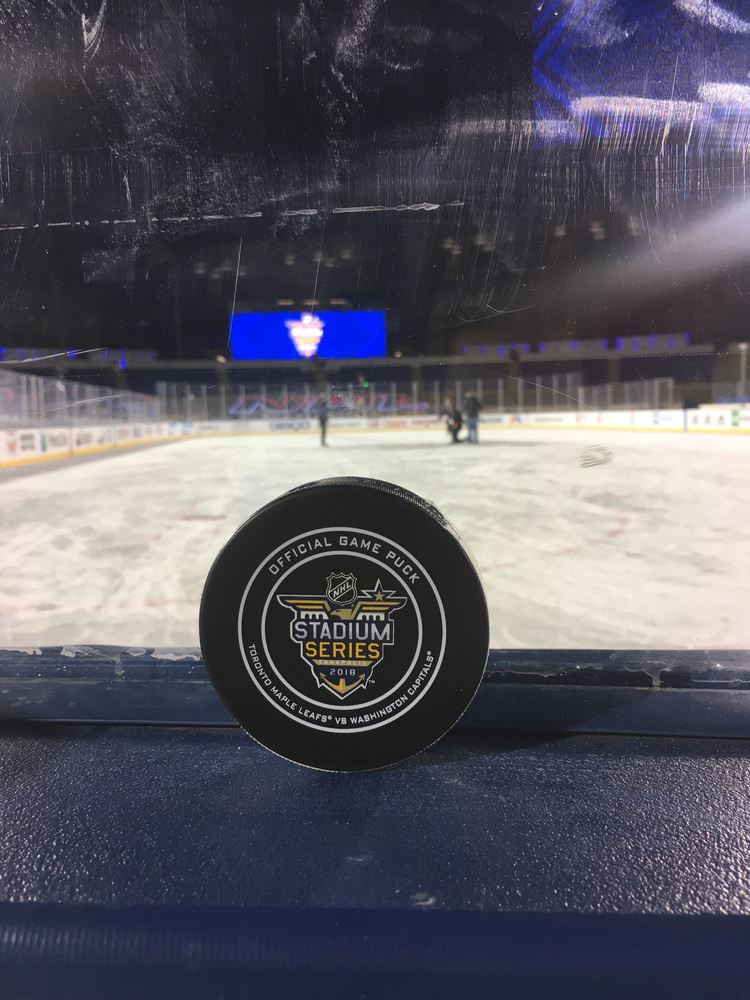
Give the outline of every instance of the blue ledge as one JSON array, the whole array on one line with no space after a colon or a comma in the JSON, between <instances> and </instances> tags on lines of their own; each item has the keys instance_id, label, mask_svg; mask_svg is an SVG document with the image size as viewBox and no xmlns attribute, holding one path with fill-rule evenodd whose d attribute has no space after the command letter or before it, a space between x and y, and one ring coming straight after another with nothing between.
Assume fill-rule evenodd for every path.
<instances>
[{"instance_id":1,"label":"blue ledge","mask_svg":"<svg viewBox=\"0 0 750 1000\"><path fill-rule=\"evenodd\" d=\"M734 737L750 737L750 652L734 650L708 651L491 650L483 683L459 726L474 729ZM235 723L214 692L197 648L162 649L106 646L66 646L0 650L0 719L24 722L87 722L211 726L231 726Z\"/></svg>"}]
</instances>

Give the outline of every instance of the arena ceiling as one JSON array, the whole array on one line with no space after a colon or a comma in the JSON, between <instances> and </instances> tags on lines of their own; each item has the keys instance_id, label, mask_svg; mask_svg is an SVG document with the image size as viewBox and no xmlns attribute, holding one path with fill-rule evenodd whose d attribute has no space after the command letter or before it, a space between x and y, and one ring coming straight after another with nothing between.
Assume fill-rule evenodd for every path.
<instances>
[{"instance_id":1,"label":"arena ceiling","mask_svg":"<svg viewBox=\"0 0 750 1000\"><path fill-rule=\"evenodd\" d=\"M156 347L164 357L210 357L225 348L230 309L384 308L391 351L438 354L460 343L690 330L708 340L737 339L744 329L748 278L744 251L721 237L710 261L671 256L686 231L700 244L707 214L735 208L742 195L738 144L696 145L692 120L658 117L659 82L647 82L654 107L630 109L627 129L599 131L559 94L572 85L555 16L569 17L574 5L561 1L533 5L505 0L292 0L263 5L230 0L193 4L184 0L0 0L0 339L7 345ZM572 49L607 56L611 32L637 31L627 19L595 24L580 14L563 33ZM641 67L632 66L624 85L642 94Z\"/></svg>"}]
</instances>

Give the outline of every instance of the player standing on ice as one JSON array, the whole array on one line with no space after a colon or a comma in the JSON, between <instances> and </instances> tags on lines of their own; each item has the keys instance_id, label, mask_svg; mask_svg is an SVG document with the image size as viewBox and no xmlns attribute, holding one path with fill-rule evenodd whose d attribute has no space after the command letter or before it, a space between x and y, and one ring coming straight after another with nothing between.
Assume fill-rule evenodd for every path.
<instances>
[{"instance_id":1,"label":"player standing on ice","mask_svg":"<svg viewBox=\"0 0 750 1000\"><path fill-rule=\"evenodd\" d=\"M467 443L478 443L478 427L479 413L483 407L474 390L470 390L467 395L464 405L466 415L467 433Z\"/></svg>"},{"instance_id":2,"label":"player standing on ice","mask_svg":"<svg viewBox=\"0 0 750 1000\"><path fill-rule=\"evenodd\" d=\"M317 408L317 412L321 433L321 437L320 444L326 446L327 444L326 437L327 425L329 413L328 402L325 396L321 396L318 401Z\"/></svg>"}]
</instances>

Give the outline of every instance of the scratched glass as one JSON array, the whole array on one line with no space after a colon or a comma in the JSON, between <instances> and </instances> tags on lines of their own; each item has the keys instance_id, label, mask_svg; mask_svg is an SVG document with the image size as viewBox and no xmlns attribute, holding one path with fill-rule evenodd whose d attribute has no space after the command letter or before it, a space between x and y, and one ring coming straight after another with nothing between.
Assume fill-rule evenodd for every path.
<instances>
[{"instance_id":1,"label":"scratched glass","mask_svg":"<svg viewBox=\"0 0 750 1000\"><path fill-rule=\"evenodd\" d=\"M83 1L76 5L0 2L0 521L3 538L0 645L103 644L195 647L201 586L220 545L259 506L302 481L343 474L376 476L429 497L454 523L481 569L490 609L494 648L713 648L750 646L750 539L744 502L750 482L747 334L750 303L750 221L746 165L750 126L750 26L742 3L596 4L540 0L533 5L485 0L267 4ZM319 415L327 407L327 443L320 443Z\"/></svg>"}]
</instances>

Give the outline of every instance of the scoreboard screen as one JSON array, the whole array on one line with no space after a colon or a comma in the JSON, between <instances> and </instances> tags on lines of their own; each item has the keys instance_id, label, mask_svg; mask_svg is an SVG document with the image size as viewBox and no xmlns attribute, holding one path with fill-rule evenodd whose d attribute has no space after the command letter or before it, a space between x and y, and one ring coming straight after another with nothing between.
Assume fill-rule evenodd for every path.
<instances>
[{"instance_id":1,"label":"scoreboard screen","mask_svg":"<svg viewBox=\"0 0 750 1000\"><path fill-rule=\"evenodd\" d=\"M384 357L386 348L385 315L383 311L323 311L319 312L277 312L273 313L241 312L233 314L230 323L230 352L233 360L294 360L300 358L363 358Z\"/></svg>"}]
</instances>

